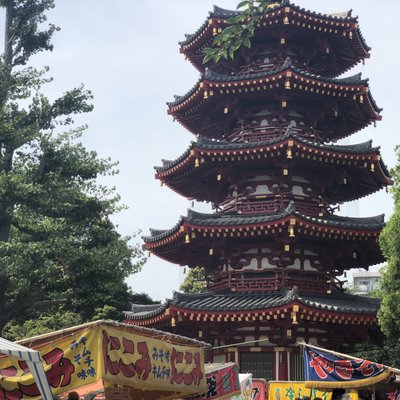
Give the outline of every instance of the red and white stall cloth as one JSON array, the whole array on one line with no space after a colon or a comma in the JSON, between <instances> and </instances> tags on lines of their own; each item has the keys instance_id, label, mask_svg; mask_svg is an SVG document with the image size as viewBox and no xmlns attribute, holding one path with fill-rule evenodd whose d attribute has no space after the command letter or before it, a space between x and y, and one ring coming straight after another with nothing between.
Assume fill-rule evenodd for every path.
<instances>
[{"instance_id":1,"label":"red and white stall cloth","mask_svg":"<svg viewBox=\"0 0 400 400\"><path fill-rule=\"evenodd\" d=\"M239 379L240 383L241 393L230 398L230 400L252 400L253 391L252 380L252 374L239 374Z\"/></svg>"}]
</instances>

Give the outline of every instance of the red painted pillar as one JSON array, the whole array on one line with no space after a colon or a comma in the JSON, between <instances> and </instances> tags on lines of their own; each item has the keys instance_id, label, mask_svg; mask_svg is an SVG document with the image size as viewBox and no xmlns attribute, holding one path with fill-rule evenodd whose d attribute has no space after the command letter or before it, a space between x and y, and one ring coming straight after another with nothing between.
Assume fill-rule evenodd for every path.
<instances>
[{"instance_id":1,"label":"red painted pillar","mask_svg":"<svg viewBox=\"0 0 400 400\"><path fill-rule=\"evenodd\" d=\"M275 369L274 379L280 381L286 381L290 380L290 357L291 349L283 347L274 347L275 357L275 366L274 371Z\"/></svg>"}]
</instances>

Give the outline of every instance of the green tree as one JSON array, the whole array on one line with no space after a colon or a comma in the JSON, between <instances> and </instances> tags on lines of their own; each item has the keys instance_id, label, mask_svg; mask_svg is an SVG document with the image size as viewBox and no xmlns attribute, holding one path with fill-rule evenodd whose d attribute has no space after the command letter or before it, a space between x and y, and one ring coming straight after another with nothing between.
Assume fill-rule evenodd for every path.
<instances>
[{"instance_id":1,"label":"green tree","mask_svg":"<svg viewBox=\"0 0 400 400\"><path fill-rule=\"evenodd\" d=\"M51 37L59 28L46 23L45 12L54 7L54 0L0 0L0 7L5 10L5 48L0 63L0 334L7 323L23 325L28 319L50 318L52 312L76 314L81 321L90 320L100 309L121 311L129 307L128 287L124 282L126 277L140 268L144 262L143 253L137 245L129 246L127 238L119 236L109 217L121 209L118 196L112 190L98 184L96 180L99 175L111 175L117 173L116 164L107 159L100 159L95 152L86 150L79 140L85 129L74 125L73 115L92 111L92 94L82 86L68 91L52 102L41 91L42 86L51 80L47 76L48 68L38 70L27 65L31 57L41 51L52 50Z\"/></svg>"},{"instance_id":2,"label":"green tree","mask_svg":"<svg viewBox=\"0 0 400 400\"><path fill-rule=\"evenodd\" d=\"M380 236L380 242L383 253L387 261L387 265L382 276L381 289L382 298L380 310L378 315L379 319L379 323L383 332L387 336L388 345L392 348L392 352L397 349L396 354L397 359L400 361L400 239L400 147L396 147L397 163L395 167L391 170L391 174L394 180L394 185L391 190L394 202L394 211L387 224ZM399 361L396 365L400 365Z\"/></svg>"},{"instance_id":3,"label":"green tree","mask_svg":"<svg viewBox=\"0 0 400 400\"><path fill-rule=\"evenodd\" d=\"M237 16L228 19L226 27L218 34L214 38L212 47L208 47L203 50L204 54L203 64L211 61L217 63L222 59L233 59L235 52L239 50L242 46L249 48L251 47L251 39L254 35L255 29L261 17L272 4L280 3L280 0L246 0L238 2L237 9L241 11Z\"/></svg>"},{"instance_id":4,"label":"green tree","mask_svg":"<svg viewBox=\"0 0 400 400\"><path fill-rule=\"evenodd\" d=\"M183 282L180 287L183 292L189 294L200 293L205 289L206 283L205 271L203 267L194 267L189 270L188 274Z\"/></svg>"}]
</instances>

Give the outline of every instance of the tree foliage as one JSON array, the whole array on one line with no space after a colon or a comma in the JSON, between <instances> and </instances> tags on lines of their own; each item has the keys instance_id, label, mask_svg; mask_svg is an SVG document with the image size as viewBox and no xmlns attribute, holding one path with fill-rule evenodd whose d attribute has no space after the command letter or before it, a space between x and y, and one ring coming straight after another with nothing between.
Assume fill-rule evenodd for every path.
<instances>
[{"instance_id":1,"label":"tree foliage","mask_svg":"<svg viewBox=\"0 0 400 400\"><path fill-rule=\"evenodd\" d=\"M251 48L251 39L254 35L255 29L261 17L266 11L272 3L279 3L279 1L269 0L246 0L238 2L237 9L241 11L237 16L228 19L226 27L214 37L213 43L212 47L208 47L204 49L204 57L203 62L204 64L210 61L217 63L222 59L228 60L229 58L233 60L236 51L243 47Z\"/></svg>"},{"instance_id":2,"label":"tree foliage","mask_svg":"<svg viewBox=\"0 0 400 400\"><path fill-rule=\"evenodd\" d=\"M396 147L397 161L397 165L390 171L394 180L394 185L392 189L392 193L394 201L394 212L380 236L380 242L383 253L387 261L387 265L383 274L381 284L382 298L381 307L379 313L379 322L382 330L389 340L400 343L400 243L399 239L400 235L400 147Z\"/></svg>"},{"instance_id":3,"label":"tree foliage","mask_svg":"<svg viewBox=\"0 0 400 400\"><path fill-rule=\"evenodd\" d=\"M189 270L188 274L183 282L180 287L183 292L189 294L201 293L204 289L206 285L205 271L203 267L194 267Z\"/></svg>"},{"instance_id":4,"label":"tree foliage","mask_svg":"<svg viewBox=\"0 0 400 400\"><path fill-rule=\"evenodd\" d=\"M44 326L52 311L57 313L70 312L82 321L90 320L100 309L120 311L129 307L128 286L123 282L126 277L140 268L145 260L139 246L129 246L128 238L120 237L109 217L121 209L118 196L113 190L98 184L97 176L117 174L116 164L107 159L100 159L95 152L87 150L79 141L86 127L75 127L73 115L92 111L92 94L82 86L67 91L57 99L51 100L42 93L42 86L52 80L47 77L48 68L39 70L26 65L34 54L52 49L51 36L59 29L52 24L46 25L45 12L55 6L53 0L0 0L0 6L6 11L4 56L0 59L0 334L6 323L28 325L30 316Z\"/></svg>"},{"instance_id":5,"label":"tree foliage","mask_svg":"<svg viewBox=\"0 0 400 400\"><path fill-rule=\"evenodd\" d=\"M370 343L365 343L357 345L355 351L352 355L359 358L368 360L379 363L396 368L400 368L400 342L395 342L387 340L381 345L374 345Z\"/></svg>"}]
</instances>

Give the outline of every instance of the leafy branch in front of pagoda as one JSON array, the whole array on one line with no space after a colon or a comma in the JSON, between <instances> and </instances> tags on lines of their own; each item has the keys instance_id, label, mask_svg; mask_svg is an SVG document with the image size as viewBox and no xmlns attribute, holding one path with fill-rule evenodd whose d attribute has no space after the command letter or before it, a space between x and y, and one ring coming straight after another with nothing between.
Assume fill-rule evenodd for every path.
<instances>
[{"instance_id":1,"label":"leafy branch in front of pagoda","mask_svg":"<svg viewBox=\"0 0 400 400\"><path fill-rule=\"evenodd\" d=\"M231 59L233 60L236 52L243 46L249 48L251 47L251 39L254 35L255 30L263 15L267 10L270 4L273 0L246 0L240 2L236 7L241 13L227 20L227 26L219 33L214 38L212 47L206 47L203 51L204 54L203 65L211 61L217 63L222 59L226 60Z\"/></svg>"}]
</instances>

